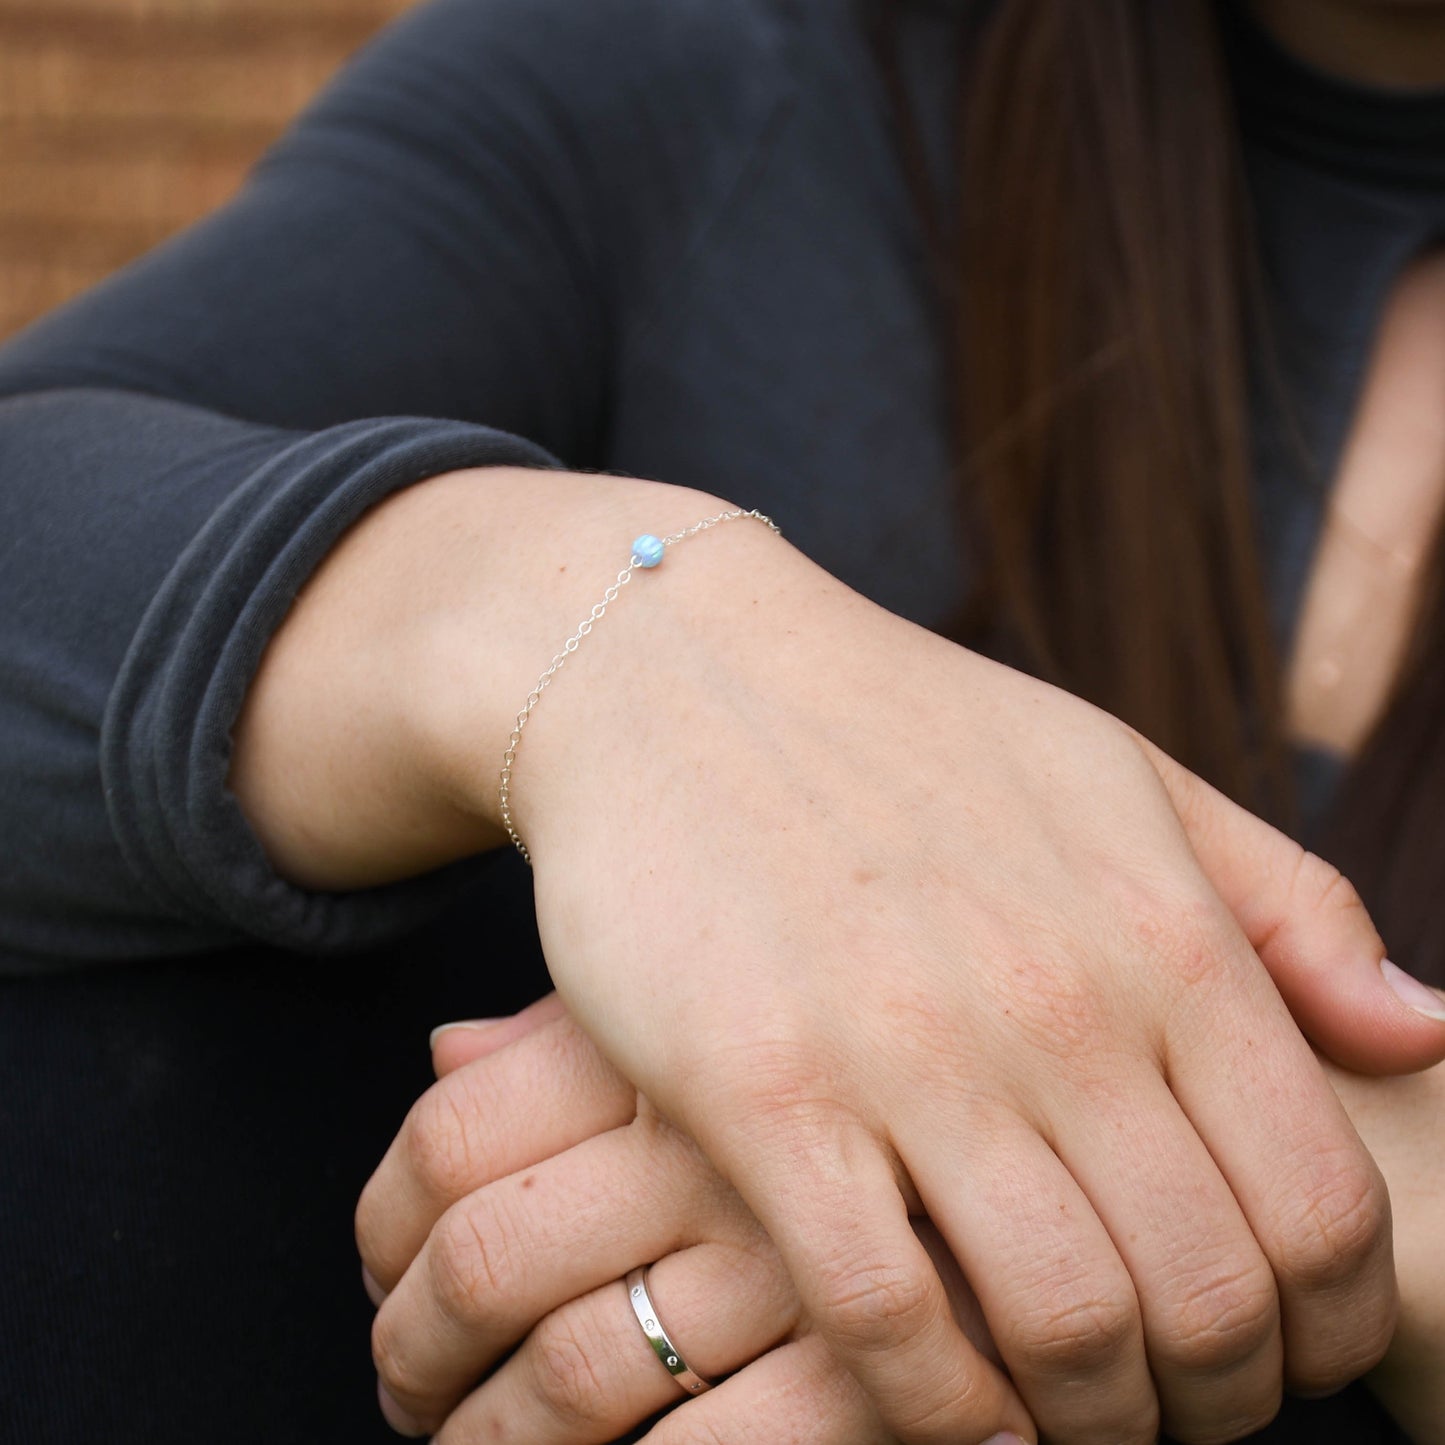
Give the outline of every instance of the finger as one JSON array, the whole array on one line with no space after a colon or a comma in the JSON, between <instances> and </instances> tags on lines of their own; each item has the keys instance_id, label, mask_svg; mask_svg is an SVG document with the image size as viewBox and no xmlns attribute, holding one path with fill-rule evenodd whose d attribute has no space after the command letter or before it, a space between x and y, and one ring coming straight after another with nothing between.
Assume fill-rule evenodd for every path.
<instances>
[{"instance_id":1,"label":"finger","mask_svg":"<svg viewBox=\"0 0 1445 1445\"><path fill-rule=\"evenodd\" d=\"M497 1372L464 1400L435 1438L438 1445L603 1445L687 1396L659 1359L630 1307L624 1283L619 1280L564 1305L541 1321ZM716 1382L769 1350L796 1326L801 1306L779 1258L758 1228L746 1246L704 1244L664 1257L650 1269L646 1287L667 1334L695 1374Z\"/></svg>"},{"instance_id":2,"label":"finger","mask_svg":"<svg viewBox=\"0 0 1445 1445\"><path fill-rule=\"evenodd\" d=\"M636 1094L569 1019L549 1023L494 1054L448 1074L417 1101L359 1200L356 1216L356 1237L363 1264L383 1291L392 1289L420 1250L434 1224L449 1206L486 1184L537 1164L591 1137L626 1124L636 1113Z\"/></svg>"},{"instance_id":3,"label":"finger","mask_svg":"<svg viewBox=\"0 0 1445 1445\"><path fill-rule=\"evenodd\" d=\"M1041 1434L1078 1445L1147 1445L1157 1437L1158 1414L1134 1284L1111 1237L1079 1185L1034 1128L1012 1115L1000 1120L970 1119L948 1131L949 1150L924 1150L922 1141L900 1136L898 1145L908 1158L929 1161L914 1165L914 1177L932 1219L949 1244L977 1295L994 1342Z\"/></svg>"},{"instance_id":4,"label":"finger","mask_svg":"<svg viewBox=\"0 0 1445 1445\"><path fill-rule=\"evenodd\" d=\"M1354 1072L1401 1073L1423 1069L1445 1058L1445 999L1384 963L1387 951L1356 891L1334 867L1229 800L1143 739L1139 740L1168 791L1202 869L1269 972L1298 1025L1323 1053Z\"/></svg>"},{"instance_id":5,"label":"finger","mask_svg":"<svg viewBox=\"0 0 1445 1445\"><path fill-rule=\"evenodd\" d=\"M839 1363L817 1336L810 1336L771 1351L709 1393L685 1403L653 1427L644 1438L643 1445L713 1445L722 1440L737 1445L897 1445L853 1377Z\"/></svg>"},{"instance_id":6,"label":"finger","mask_svg":"<svg viewBox=\"0 0 1445 1445\"><path fill-rule=\"evenodd\" d=\"M547 1024L565 1016L565 1007L554 991L514 1015L501 1018L459 1021L440 1025L431 1032L430 1040L434 1070L438 1079L466 1064L491 1054Z\"/></svg>"},{"instance_id":7,"label":"finger","mask_svg":"<svg viewBox=\"0 0 1445 1445\"><path fill-rule=\"evenodd\" d=\"M616 1282L565 1305L540 1322L514 1354L455 1410L436 1438L440 1445L508 1445L583 1445L610 1440L683 1399L676 1381L657 1359ZM735 1244L703 1244L665 1257L649 1270L647 1289L670 1337L692 1370L714 1383L764 1354L798 1326L801 1305L774 1246L753 1220ZM955 1313L980 1348L991 1348L981 1312L957 1264L930 1221L919 1219L912 1223L944 1280ZM847 1373L834 1360L829 1373L845 1382L854 1407L840 1412L841 1431L830 1437L854 1445L876 1426L876 1417ZM804 1405L807 1419L814 1420L837 1380Z\"/></svg>"},{"instance_id":8,"label":"finger","mask_svg":"<svg viewBox=\"0 0 1445 1445\"><path fill-rule=\"evenodd\" d=\"M782 1107L766 1086L753 1106L730 1118L713 1152L776 1243L816 1328L873 1401L887 1401L886 1424L909 1445L949 1445L986 1439L1005 1428L1020 1433L1030 1427L1028 1414L1003 1375L970 1344L953 1316L944 1287L910 1225L894 1167L866 1127L834 1106Z\"/></svg>"},{"instance_id":9,"label":"finger","mask_svg":"<svg viewBox=\"0 0 1445 1445\"><path fill-rule=\"evenodd\" d=\"M384 1289L367 1268L363 1264L362 1269L362 1280L364 1289L374 1307L379 1308L387 1296L388 1291Z\"/></svg>"},{"instance_id":10,"label":"finger","mask_svg":"<svg viewBox=\"0 0 1445 1445\"><path fill-rule=\"evenodd\" d=\"M1280 1300L1287 1386L1310 1393L1339 1388L1378 1361L1388 1345L1396 1310L1389 1201L1382 1178L1277 995L1253 968L1239 967L1240 986L1189 990L1170 1016L1165 1061L1172 1090L1227 1181L1275 1275ZM1216 1086L1222 1060L1226 1060L1232 1087L1223 1092Z\"/></svg>"},{"instance_id":11,"label":"finger","mask_svg":"<svg viewBox=\"0 0 1445 1445\"><path fill-rule=\"evenodd\" d=\"M736 1198L683 1136L661 1124L639 1122L591 1139L561 1155L474 1193L443 1215L410 1268L379 1311L372 1332L373 1351L380 1376L391 1397L418 1425L436 1427L500 1354L515 1345L535 1323L568 1300L603 1286L628 1270L705 1239L727 1239L746 1215Z\"/></svg>"},{"instance_id":12,"label":"finger","mask_svg":"<svg viewBox=\"0 0 1445 1445\"><path fill-rule=\"evenodd\" d=\"M933 1221L919 1214L911 1219L913 1229L929 1256L942 1282L954 1316L972 1344L994 1365L1002 1368L1003 1362L992 1337L978 1297L951 1248Z\"/></svg>"},{"instance_id":13,"label":"finger","mask_svg":"<svg viewBox=\"0 0 1445 1445\"><path fill-rule=\"evenodd\" d=\"M1271 1267L1215 1161L1156 1071L1139 1061L1135 1078L1127 1069L1076 1091L1051 1122L1060 1157L1113 1237L1138 1296L1145 1343L1167 1434L1186 1442L1235 1440L1265 1427L1279 1410L1283 1356L1276 1285Z\"/></svg>"}]
</instances>

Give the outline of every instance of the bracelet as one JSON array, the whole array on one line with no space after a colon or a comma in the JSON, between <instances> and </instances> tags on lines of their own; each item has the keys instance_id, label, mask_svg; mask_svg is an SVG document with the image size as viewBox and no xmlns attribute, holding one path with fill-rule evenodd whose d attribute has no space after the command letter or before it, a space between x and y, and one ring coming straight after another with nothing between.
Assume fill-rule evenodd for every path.
<instances>
[{"instance_id":1,"label":"bracelet","mask_svg":"<svg viewBox=\"0 0 1445 1445\"><path fill-rule=\"evenodd\" d=\"M781 536L781 530L773 520L756 509L735 509L707 518L681 531L662 537L651 534L642 534L632 544L630 560L539 678L518 715L504 755L499 788L501 819L510 839L529 866L532 858L514 825L510 803L511 774L522 733L527 721L545 689L629 581L637 568L653 569L663 560L666 548L722 523L741 518L754 518Z\"/></svg>"}]
</instances>

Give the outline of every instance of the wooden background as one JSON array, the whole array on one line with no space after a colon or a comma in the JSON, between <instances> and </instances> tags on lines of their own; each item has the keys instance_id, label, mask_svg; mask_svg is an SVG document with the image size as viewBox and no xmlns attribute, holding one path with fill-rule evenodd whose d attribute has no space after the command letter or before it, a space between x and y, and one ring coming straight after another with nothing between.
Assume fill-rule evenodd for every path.
<instances>
[{"instance_id":1,"label":"wooden background","mask_svg":"<svg viewBox=\"0 0 1445 1445\"><path fill-rule=\"evenodd\" d=\"M414 0L0 0L0 338L114 270L223 201L237 188L246 168L347 55Z\"/></svg>"}]
</instances>

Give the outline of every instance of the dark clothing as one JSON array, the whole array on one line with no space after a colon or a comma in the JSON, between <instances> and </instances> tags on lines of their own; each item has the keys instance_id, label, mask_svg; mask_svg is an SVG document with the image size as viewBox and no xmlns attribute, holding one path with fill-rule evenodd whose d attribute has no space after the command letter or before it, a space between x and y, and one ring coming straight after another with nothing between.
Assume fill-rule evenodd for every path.
<instances>
[{"instance_id":1,"label":"dark clothing","mask_svg":"<svg viewBox=\"0 0 1445 1445\"><path fill-rule=\"evenodd\" d=\"M510 1010L546 988L525 871L513 856L472 860L413 883L347 895L311 895L274 876L225 786L230 730L260 653L301 584L352 520L384 495L442 471L500 462L621 472L705 488L778 517L791 541L852 586L925 625L951 615L967 583L951 539L944 368L923 245L854 0L432 0L388 28L267 153L235 201L0 349L0 949L5 1174L0 1182L0 1440L274 1442L387 1440L371 1400L364 1302L348 1237L351 1205L408 1105L428 1082L426 1030L441 1019ZM1287 632L1380 307L1393 276L1445 223L1440 96L1401 101L1323 81L1236 26L1230 40L1266 264L1281 318L1285 375L1313 464L1305 464L1276 415L1258 416L1259 504L1280 628ZM903 59L940 181L947 181L958 5L936 4L908 17ZM1279 1439L1386 1439L1337 1403L1305 1409Z\"/></svg>"}]
</instances>

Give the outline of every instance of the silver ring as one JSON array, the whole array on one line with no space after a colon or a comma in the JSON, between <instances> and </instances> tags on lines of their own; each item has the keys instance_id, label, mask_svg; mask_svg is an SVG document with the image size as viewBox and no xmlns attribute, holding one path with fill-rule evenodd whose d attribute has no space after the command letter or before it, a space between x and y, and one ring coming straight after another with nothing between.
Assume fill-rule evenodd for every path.
<instances>
[{"instance_id":1,"label":"silver ring","mask_svg":"<svg viewBox=\"0 0 1445 1445\"><path fill-rule=\"evenodd\" d=\"M625 1278L629 1302L649 1343L661 1362L677 1382L690 1394L697 1395L713 1387L710 1383L690 1369L662 1325L648 1290L647 1278L651 1265L632 1269Z\"/></svg>"}]
</instances>

